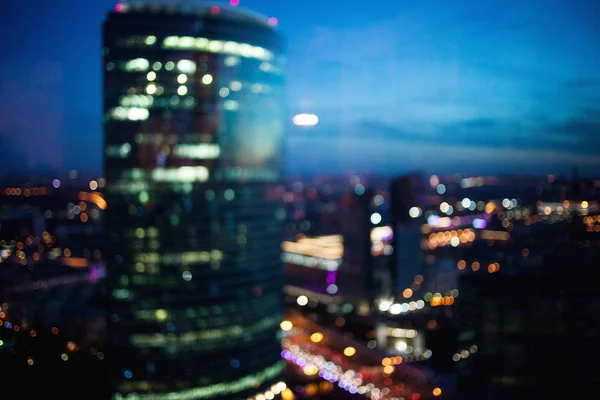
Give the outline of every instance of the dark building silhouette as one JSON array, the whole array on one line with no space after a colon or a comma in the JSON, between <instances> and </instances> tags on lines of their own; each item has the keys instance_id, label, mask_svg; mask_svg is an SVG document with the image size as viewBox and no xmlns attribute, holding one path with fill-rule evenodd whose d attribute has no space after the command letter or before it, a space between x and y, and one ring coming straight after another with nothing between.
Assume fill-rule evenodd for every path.
<instances>
[{"instance_id":1,"label":"dark building silhouette","mask_svg":"<svg viewBox=\"0 0 600 400\"><path fill-rule=\"evenodd\" d=\"M219 398L245 398L273 383L282 369L278 336L282 312L281 221L285 215L280 205L283 75L282 37L265 19L237 9L194 2L158 6L153 3L133 2L117 5L117 12L110 13L104 27L104 124L106 195L107 257L111 303L109 330L111 379L117 398L169 398L174 399Z\"/></svg>"},{"instance_id":2,"label":"dark building silhouette","mask_svg":"<svg viewBox=\"0 0 600 400\"><path fill-rule=\"evenodd\" d=\"M577 220L563 227L562 233L555 235L554 248L542 248L541 255L529 261L514 258L506 268L495 275L485 274L468 274L461 277L458 307L458 333L459 351L456 355L459 397L467 399L491 398L514 399L557 397L572 397L576 393L591 394L600 382L596 370L599 353L596 341L599 330L597 283L591 277L600 260L598 232L586 232L586 228L595 225L600 217L583 217L584 224Z\"/></svg>"}]
</instances>

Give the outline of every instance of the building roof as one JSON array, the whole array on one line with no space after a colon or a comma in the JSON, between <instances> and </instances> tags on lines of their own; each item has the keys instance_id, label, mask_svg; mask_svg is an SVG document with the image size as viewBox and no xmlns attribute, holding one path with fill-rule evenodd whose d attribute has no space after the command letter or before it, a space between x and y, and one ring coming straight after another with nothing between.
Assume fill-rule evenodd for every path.
<instances>
[{"instance_id":1,"label":"building roof","mask_svg":"<svg viewBox=\"0 0 600 400\"><path fill-rule=\"evenodd\" d=\"M218 7L218 16L228 19L255 23L265 27L274 28L269 23L266 16L238 6L232 6L227 3L202 1L198 0L121 0L119 12L138 11L146 11L160 13L176 13L197 15L202 16L215 15L213 12L213 7Z\"/></svg>"}]
</instances>

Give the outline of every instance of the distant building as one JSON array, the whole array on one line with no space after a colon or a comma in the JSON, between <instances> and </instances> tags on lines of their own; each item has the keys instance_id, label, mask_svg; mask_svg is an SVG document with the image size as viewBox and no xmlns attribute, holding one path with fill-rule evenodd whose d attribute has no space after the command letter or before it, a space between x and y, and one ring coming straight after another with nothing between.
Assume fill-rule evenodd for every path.
<instances>
[{"instance_id":1,"label":"distant building","mask_svg":"<svg viewBox=\"0 0 600 400\"><path fill-rule=\"evenodd\" d=\"M596 370L600 355L597 344L597 334L600 330L598 312L600 301L597 295L597 283L591 278L600 261L600 233L588 227L600 226L600 216L578 217L569 224L546 224L531 235L545 240L548 246L533 248L540 255L532 259L512 257L511 263L495 274L467 274L461 278L458 302L458 334L459 348L455 358L459 379L459 396L466 399L493 398L520 399L550 397L572 397L576 393L591 393L600 383ZM556 226L563 228L561 232L556 232Z\"/></svg>"},{"instance_id":2,"label":"distant building","mask_svg":"<svg viewBox=\"0 0 600 400\"><path fill-rule=\"evenodd\" d=\"M366 191L359 194L346 192L336 203L339 210L335 218L339 227L336 234L308 237L301 234L293 241L285 241L282 245L284 252L282 257L286 265L286 291L290 295L305 295L314 300L318 300L326 304L344 302L358 306L362 315L368 312L376 297L390 294L393 286L390 270L390 257L393 252L393 231L376 211L372 203L374 197L372 191Z\"/></svg>"},{"instance_id":3,"label":"distant building","mask_svg":"<svg viewBox=\"0 0 600 400\"><path fill-rule=\"evenodd\" d=\"M112 364L112 380L116 398L179 399L248 397L271 385L283 368L278 337L283 308L283 274L280 257L281 223L286 214L280 205L282 172L283 106L283 45L281 35L263 18L233 7L194 2L147 2L120 3L104 24L104 127L106 195L107 259L112 300L109 329L110 352L107 358Z\"/></svg>"}]
</instances>

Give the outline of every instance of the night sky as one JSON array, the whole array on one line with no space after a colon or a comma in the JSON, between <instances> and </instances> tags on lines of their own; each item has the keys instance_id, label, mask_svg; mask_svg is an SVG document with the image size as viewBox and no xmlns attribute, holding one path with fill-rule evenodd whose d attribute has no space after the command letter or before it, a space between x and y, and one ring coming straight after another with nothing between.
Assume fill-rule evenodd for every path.
<instances>
[{"instance_id":1,"label":"night sky","mask_svg":"<svg viewBox=\"0 0 600 400\"><path fill-rule=\"evenodd\" d=\"M401 172L421 167L440 172L512 172L561 173L578 164L582 173L600 172L600 4L595 0L546 0L490 2L444 1L241 0L241 5L280 20L279 28L288 40L288 99L289 117L298 112L318 113L321 123L315 129L293 129L289 131L287 164L289 172ZM76 1L25 0L3 2L0 22L0 171L63 170L74 169L101 174L101 25L107 13L117 3L113 0Z\"/></svg>"}]
</instances>

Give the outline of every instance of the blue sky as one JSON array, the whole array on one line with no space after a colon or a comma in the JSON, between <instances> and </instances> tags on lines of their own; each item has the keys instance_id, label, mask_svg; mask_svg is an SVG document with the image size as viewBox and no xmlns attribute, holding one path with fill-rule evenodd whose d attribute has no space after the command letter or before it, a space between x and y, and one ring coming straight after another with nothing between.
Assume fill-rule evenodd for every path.
<instances>
[{"instance_id":1,"label":"blue sky","mask_svg":"<svg viewBox=\"0 0 600 400\"><path fill-rule=\"evenodd\" d=\"M418 167L442 171L494 172L528 170L544 173L560 173L574 164L589 172L600 171L600 45L600 3L593 0L475 2L457 1L380 1L304 0L300 1L242 0L240 5L277 18L288 43L288 112L315 112L322 122L316 129L290 130L288 144L288 171L294 172L324 171L328 172L353 171L400 172ZM101 22L115 1L65 1L26 0L4 4L0 25L0 53L9 56L0 60L0 147L12 149L0 162L3 169L43 167L74 168L97 172L101 171L101 71L100 44Z\"/></svg>"}]
</instances>

